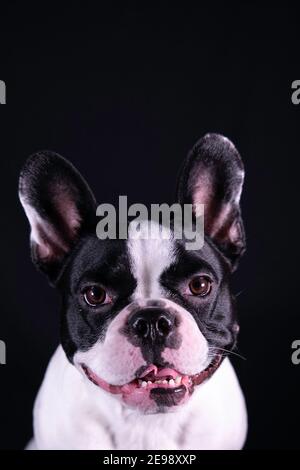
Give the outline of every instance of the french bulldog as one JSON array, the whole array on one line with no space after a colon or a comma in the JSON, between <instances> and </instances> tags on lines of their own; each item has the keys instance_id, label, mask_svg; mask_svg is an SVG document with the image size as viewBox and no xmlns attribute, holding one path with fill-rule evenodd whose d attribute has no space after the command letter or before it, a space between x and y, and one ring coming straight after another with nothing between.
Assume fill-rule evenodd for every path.
<instances>
[{"instance_id":1,"label":"french bulldog","mask_svg":"<svg viewBox=\"0 0 300 470\"><path fill-rule=\"evenodd\" d=\"M71 163L57 154L47 151L36 153L27 160L21 172L19 184L20 199L31 226L31 253L33 262L59 291L61 296L61 341L49 364L34 406L34 436L27 449L153 449L239 449L243 447L247 430L247 415L244 397L228 356L235 348L239 329L234 299L229 286L230 277L245 249L245 236L241 217L240 200L244 176L243 164L236 148L227 138L217 134L206 134L194 146L185 160L177 181L176 202L180 204L204 205L204 244L200 250L187 250L183 239L175 239L170 230L168 235L150 239L129 236L125 239L99 239L96 235L96 201L88 185Z\"/></svg>"}]
</instances>

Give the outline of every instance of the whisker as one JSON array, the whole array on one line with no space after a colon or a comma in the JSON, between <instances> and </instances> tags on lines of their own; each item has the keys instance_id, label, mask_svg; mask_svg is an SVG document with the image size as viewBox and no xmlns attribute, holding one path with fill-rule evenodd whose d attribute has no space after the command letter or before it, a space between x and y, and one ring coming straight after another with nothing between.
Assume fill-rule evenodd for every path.
<instances>
[{"instance_id":1,"label":"whisker","mask_svg":"<svg viewBox=\"0 0 300 470\"><path fill-rule=\"evenodd\" d=\"M241 295L244 291L244 289L238 292L239 293L234 294L234 297L237 297Z\"/></svg>"},{"instance_id":2,"label":"whisker","mask_svg":"<svg viewBox=\"0 0 300 470\"><path fill-rule=\"evenodd\" d=\"M226 354L231 354L236 356L244 360L247 360L246 357L245 357L240 354L233 351L222 348L214 347L209 347L209 350L224 351L222 352L228 353L223 355L224 356L228 355Z\"/></svg>"}]
</instances>

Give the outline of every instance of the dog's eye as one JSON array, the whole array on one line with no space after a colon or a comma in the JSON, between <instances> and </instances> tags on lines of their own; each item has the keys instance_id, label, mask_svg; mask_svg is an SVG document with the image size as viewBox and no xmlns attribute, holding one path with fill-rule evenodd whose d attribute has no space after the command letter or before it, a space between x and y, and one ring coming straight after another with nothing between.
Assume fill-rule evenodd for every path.
<instances>
[{"instance_id":1,"label":"dog's eye","mask_svg":"<svg viewBox=\"0 0 300 470\"><path fill-rule=\"evenodd\" d=\"M108 297L105 290L100 286L96 285L92 286L90 286L86 288L83 294L85 302L90 306L94 307L105 303L108 303L109 298Z\"/></svg>"},{"instance_id":2,"label":"dog's eye","mask_svg":"<svg viewBox=\"0 0 300 470\"><path fill-rule=\"evenodd\" d=\"M192 279L189 284L189 288L191 293L196 296L200 296L202 297L207 295L210 293L212 284L211 280L206 276L197 276Z\"/></svg>"}]
</instances>

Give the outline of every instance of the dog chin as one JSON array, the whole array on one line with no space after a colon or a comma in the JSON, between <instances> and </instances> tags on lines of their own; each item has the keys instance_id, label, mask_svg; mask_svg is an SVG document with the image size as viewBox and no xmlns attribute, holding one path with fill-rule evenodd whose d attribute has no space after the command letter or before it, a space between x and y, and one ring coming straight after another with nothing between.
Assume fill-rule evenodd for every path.
<instances>
[{"instance_id":1,"label":"dog chin","mask_svg":"<svg viewBox=\"0 0 300 470\"><path fill-rule=\"evenodd\" d=\"M194 375L189 375L183 374L172 368L160 368L153 364L149 365L139 376L128 383L121 385L114 385L110 384L98 376L93 370L83 363L79 364L81 369L85 375L93 384L109 393L117 396L130 408L137 409L146 414L175 411L176 407L180 406L186 403L194 391L195 387L209 379L219 366L222 360L221 355L216 355L204 370Z\"/></svg>"}]
</instances>

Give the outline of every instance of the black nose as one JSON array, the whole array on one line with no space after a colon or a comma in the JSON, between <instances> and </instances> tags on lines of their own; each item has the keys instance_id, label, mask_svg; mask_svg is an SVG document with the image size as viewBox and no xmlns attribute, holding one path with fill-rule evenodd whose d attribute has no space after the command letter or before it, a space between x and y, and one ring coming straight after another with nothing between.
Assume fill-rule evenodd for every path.
<instances>
[{"instance_id":1,"label":"black nose","mask_svg":"<svg viewBox=\"0 0 300 470\"><path fill-rule=\"evenodd\" d=\"M134 313L129 320L129 326L133 334L138 337L146 341L154 342L159 340L164 341L170 334L175 327L175 320L168 312L157 309L151 308L147 308Z\"/></svg>"}]
</instances>

